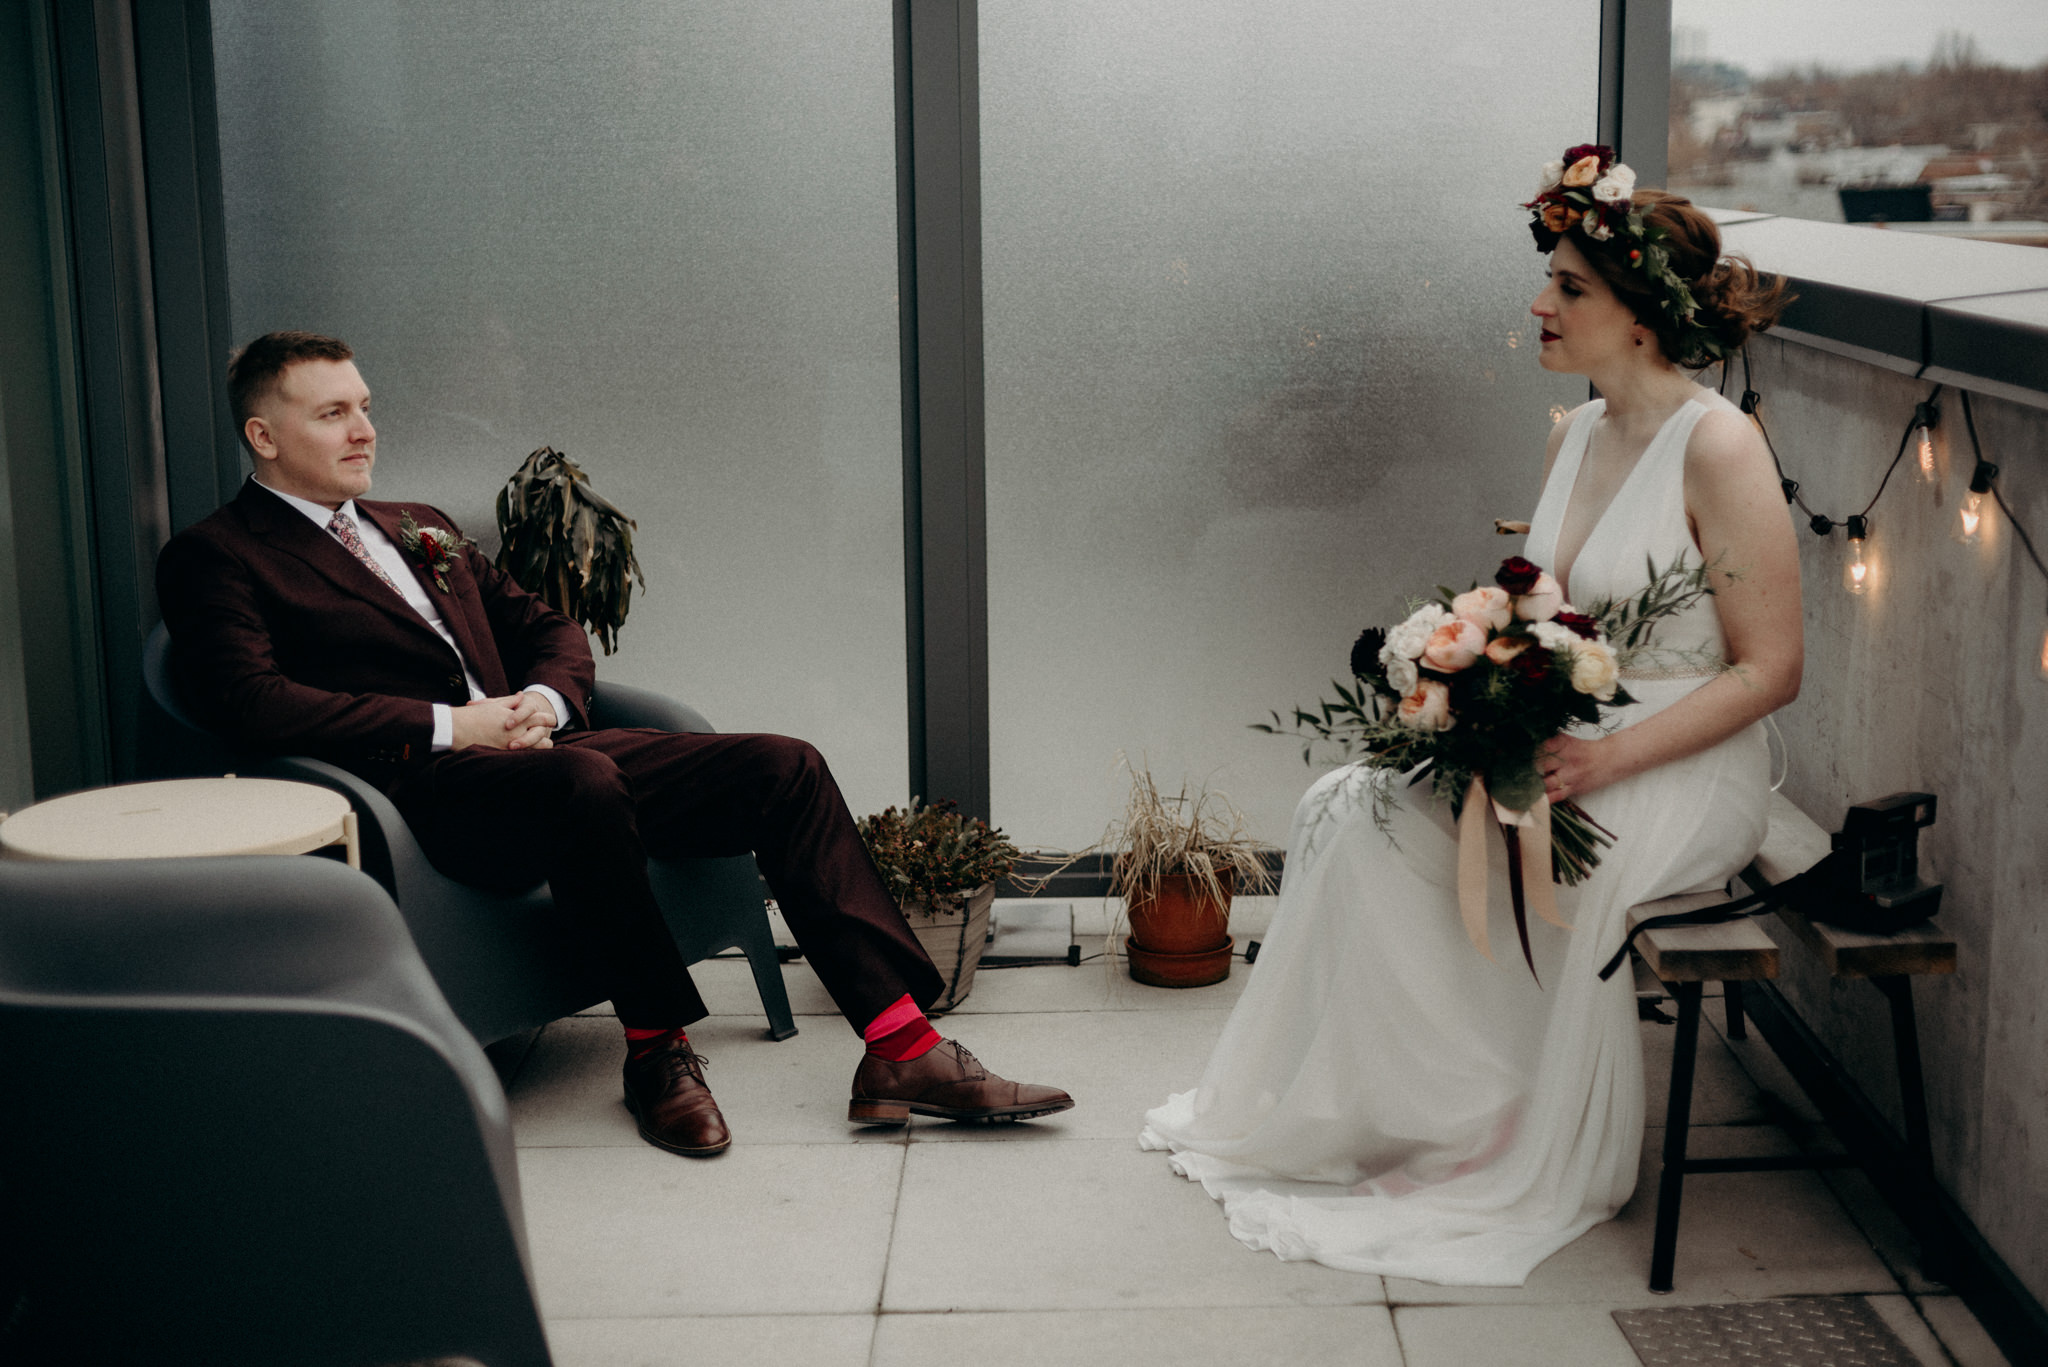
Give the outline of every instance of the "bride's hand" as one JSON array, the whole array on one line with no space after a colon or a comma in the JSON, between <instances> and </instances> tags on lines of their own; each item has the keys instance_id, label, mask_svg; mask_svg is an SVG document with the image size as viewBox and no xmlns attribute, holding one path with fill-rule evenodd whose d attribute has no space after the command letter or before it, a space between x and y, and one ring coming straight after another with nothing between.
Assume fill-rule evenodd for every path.
<instances>
[{"instance_id":1,"label":"bride's hand","mask_svg":"<svg viewBox=\"0 0 2048 1367\"><path fill-rule=\"evenodd\" d=\"M1569 735L1559 735L1544 743L1537 751L1537 770L1544 780L1546 798L1553 804L1591 793L1613 781L1616 776L1605 771L1607 738L1589 740Z\"/></svg>"}]
</instances>

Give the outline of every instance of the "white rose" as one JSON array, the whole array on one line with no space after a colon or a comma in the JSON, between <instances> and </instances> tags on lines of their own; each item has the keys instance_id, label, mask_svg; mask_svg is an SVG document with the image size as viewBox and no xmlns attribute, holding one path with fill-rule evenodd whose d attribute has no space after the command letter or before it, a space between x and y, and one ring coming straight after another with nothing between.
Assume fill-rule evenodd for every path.
<instances>
[{"instance_id":1,"label":"white rose","mask_svg":"<svg viewBox=\"0 0 2048 1367\"><path fill-rule=\"evenodd\" d=\"M1381 657L1383 662L1392 657L1414 660L1419 657L1436 628L1451 620L1453 615L1439 604L1430 604L1420 609L1403 622L1390 630Z\"/></svg>"},{"instance_id":2,"label":"white rose","mask_svg":"<svg viewBox=\"0 0 2048 1367\"><path fill-rule=\"evenodd\" d=\"M1546 572L1540 574L1536 582L1528 591L1516 598L1515 613L1521 620L1531 622L1547 622L1562 608L1563 600L1561 588L1553 577Z\"/></svg>"},{"instance_id":3,"label":"white rose","mask_svg":"<svg viewBox=\"0 0 2048 1367\"><path fill-rule=\"evenodd\" d=\"M1490 632L1497 632L1506 628L1512 618L1509 595L1497 586L1485 585L1453 597L1451 609L1454 615Z\"/></svg>"},{"instance_id":4,"label":"white rose","mask_svg":"<svg viewBox=\"0 0 2048 1367\"><path fill-rule=\"evenodd\" d=\"M1561 180L1565 169L1564 162L1560 159L1546 162L1539 172L1540 182L1538 189L1539 195L1557 186Z\"/></svg>"},{"instance_id":5,"label":"white rose","mask_svg":"<svg viewBox=\"0 0 2048 1367\"><path fill-rule=\"evenodd\" d=\"M1416 731L1437 732L1450 729L1455 723L1449 704L1449 690L1446 684L1432 680L1425 680L1400 701L1397 716L1401 723Z\"/></svg>"},{"instance_id":6,"label":"white rose","mask_svg":"<svg viewBox=\"0 0 2048 1367\"><path fill-rule=\"evenodd\" d=\"M1573 649L1580 639L1574 632L1552 621L1535 622L1530 629L1530 633L1541 647L1547 650Z\"/></svg>"},{"instance_id":7,"label":"white rose","mask_svg":"<svg viewBox=\"0 0 2048 1367\"><path fill-rule=\"evenodd\" d=\"M1613 235L1612 229L1607 226L1601 218L1589 213L1581 222L1581 231L1594 240L1603 241L1611 239Z\"/></svg>"},{"instance_id":8,"label":"white rose","mask_svg":"<svg viewBox=\"0 0 2048 1367\"><path fill-rule=\"evenodd\" d=\"M1596 200L1606 203L1625 204L1631 199L1635 184L1635 172L1624 164L1615 164L1594 186L1593 193Z\"/></svg>"},{"instance_id":9,"label":"white rose","mask_svg":"<svg viewBox=\"0 0 2048 1367\"><path fill-rule=\"evenodd\" d=\"M1601 642L1579 640L1574 649L1571 673L1572 686L1579 692L1590 695L1603 702L1611 701L1618 687L1618 664L1612 649Z\"/></svg>"},{"instance_id":10,"label":"white rose","mask_svg":"<svg viewBox=\"0 0 2048 1367\"><path fill-rule=\"evenodd\" d=\"M1390 660L1382 659L1385 676L1391 688L1404 695L1412 691L1419 681L1419 669L1415 661L1404 657L1397 656Z\"/></svg>"}]
</instances>

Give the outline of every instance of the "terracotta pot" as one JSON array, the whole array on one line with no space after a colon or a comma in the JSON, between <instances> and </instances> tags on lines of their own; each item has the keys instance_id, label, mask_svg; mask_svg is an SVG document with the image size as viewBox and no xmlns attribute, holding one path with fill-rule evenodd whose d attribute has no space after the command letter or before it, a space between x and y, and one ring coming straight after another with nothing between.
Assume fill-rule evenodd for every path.
<instances>
[{"instance_id":1,"label":"terracotta pot","mask_svg":"<svg viewBox=\"0 0 2048 1367\"><path fill-rule=\"evenodd\" d=\"M968 997L986 942L995 887L991 882L960 896L943 899L934 907L919 901L901 905L911 929L945 981L945 989L929 1010L932 1015L952 1008Z\"/></svg>"},{"instance_id":2,"label":"terracotta pot","mask_svg":"<svg viewBox=\"0 0 2048 1367\"><path fill-rule=\"evenodd\" d=\"M1192 875L1167 875L1161 878L1153 896L1134 898L1126 908L1133 942L1159 954L1205 954L1229 943L1228 917L1234 886L1234 875L1226 871L1220 878L1224 896L1219 907Z\"/></svg>"},{"instance_id":3,"label":"terracotta pot","mask_svg":"<svg viewBox=\"0 0 2048 1367\"><path fill-rule=\"evenodd\" d=\"M1235 942L1227 936L1220 946L1199 952L1175 954L1150 950L1137 943L1134 937L1126 937L1125 946L1130 975L1138 982L1159 987L1180 988L1206 986L1223 980L1229 975Z\"/></svg>"}]
</instances>

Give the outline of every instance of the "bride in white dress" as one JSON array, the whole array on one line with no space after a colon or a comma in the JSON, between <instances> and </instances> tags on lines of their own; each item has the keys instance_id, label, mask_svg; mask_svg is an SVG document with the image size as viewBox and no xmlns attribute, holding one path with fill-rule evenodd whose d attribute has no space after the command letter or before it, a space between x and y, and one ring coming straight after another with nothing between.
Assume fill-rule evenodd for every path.
<instances>
[{"instance_id":1,"label":"bride in white dress","mask_svg":"<svg viewBox=\"0 0 2048 1367\"><path fill-rule=\"evenodd\" d=\"M1198 1086L1149 1112L1141 1139L1222 1203L1232 1234L1250 1246L1339 1268L1458 1285L1519 1286L1541 1260L1618 1211L1635 1187L1644 1123L1642 1064L1630 976L1597 979L1635 902L1721 886L1753 856L1765 831L1769 758L1760 719L1797 695L1802 657L1798 566L1792 526L1769 453L1741 411L1681 372L1772 321L1783 289L1721 256L1718 232L1686 199L1634 191L1634 208L1665 240L1626 227L1627 183L1599 241L1566 190L1633 175L1590 146L1550 166L1533 229L1551 258L1548 283L1534 302L1545 369L1588 376L1603 396L1566 416L1551 433L1544 488L1524 552L1583 606L1643 588L1646 557L1662 567L1681 554L1716 568L1716 595L1657 629L1662 665L1623 676L1635 703L1618 714L1619 730L1560 736L1539 757L1549 798L1573 798L1617 837L1590 880L1556 891L1568 932L1530 918L1539 985L1513 951L1485 959L1466 937L1458 915L1454 829L1426 783L1400 788L1388 831L1374 825L1367 772L1342 768L1315 784L1296 811L1278 908L1258 962ZM1504 857L1492 841L1494 889L1505 887Z\"/></svg>"}]
</instances>

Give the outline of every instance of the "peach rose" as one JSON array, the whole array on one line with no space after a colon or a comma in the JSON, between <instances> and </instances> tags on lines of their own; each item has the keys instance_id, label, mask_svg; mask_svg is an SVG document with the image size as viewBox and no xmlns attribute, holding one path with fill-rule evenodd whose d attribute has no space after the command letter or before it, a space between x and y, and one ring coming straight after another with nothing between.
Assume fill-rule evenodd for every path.
<instances>
[{"instance_id":1,"label":"peach rose","mask_svg":"<svg viewBox=\"0 0 2048 1367\"><path fill-rule=\"evenodd\" d=\"M1582 214L1577 208L1565 204L1552 203L1544 206L1542 213L1542 220L1546 228L1553 233L1561 234L1568 231L1580 221Z\"/></svg>"},{"instance_id":2,"label":"peach rose","mask_svg":"<svg viewBox=\"0 0 2048 1367\"><path fill-rule=\"evenodd\" d=\"M1504 629L1512 619L1509 596L1504 589L1488 585L1475 588L1452 599L1450 609L1455 616L1488 631L1498 631Z\"/></svg>"},{"instance_id":3,"label":"peach rose","mask_svg":"<svg viewBox=\"0 0 2048 1367\"><path fill-rule=\"evenodd\" d=\"M1564 606L1562 591L1556 580L1546 572L1541 574L1528 592L1519 596L1515 603L1515 615L1521 620L1531 622L1547 622Z\"/></svg>"},{"instance_id":4,"label":"peach rose","mask_svg":"<svg viewBox=\"0 0 2048 1367\"><path fill-rule=\"evenodd\" d=\"M1450 729L1456 722L1450 711L1448 686L1436 680L1424 680L1398 704L1397 717L1401 724L1418 731L1441 731Z\"/></svg>"},{"instance_id":5,"label":"peach rose","mask_svg":"<svg viewBox=\"0 0 2048 1367\"><path fill-rule=\"evenodd\" d=\"M1580 188L1592 185L1600 178L1600 169L1599 158L1594 155L1588 155L1581 158L1565 171L1561 181L1565 187Z\"/></svg>"},{"instance_id":6,"label":"peach rose","mask_svg":"<svg viewBox=\"0 0 2048 1367\"><path fill-rule=\"evenodd\" d=\"M1438 672L1453 673L1468 668L1478 660L1486 645L1486 631L1471 622L1460 618L1437 628L1431 635L1421 657L1423 663Z\"/></svg>"},{"instance_id":7,"label":"peach rose","mask_svg":"<svg viewBox=\"0 0 2048 1367\"><path fill-rule=\"evenodd\" d=\"M1530 647L1530 640L1525 637L1500 636L1490 641L1485 648L1485 656L1495 664L1504 666Z\"/></svg>"}]
</instances>

